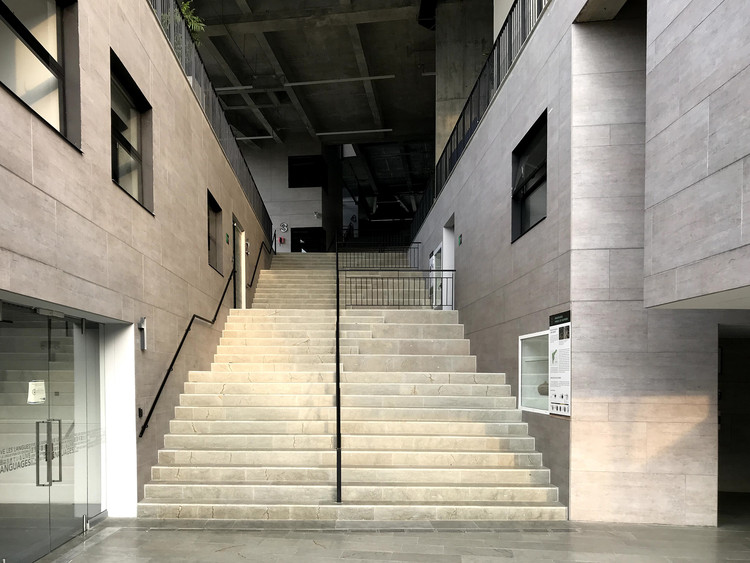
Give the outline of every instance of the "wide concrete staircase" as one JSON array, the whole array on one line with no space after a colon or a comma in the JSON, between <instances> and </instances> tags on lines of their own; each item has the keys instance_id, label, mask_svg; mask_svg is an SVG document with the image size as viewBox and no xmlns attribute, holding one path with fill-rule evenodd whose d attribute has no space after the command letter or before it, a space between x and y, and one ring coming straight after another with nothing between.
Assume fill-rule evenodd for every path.
<instances>
[{"instance_id":1,"label":"wide concrete staircase","mask_svg":"<svg viewBox=\"0 0 750 563\"><path fill-rule=\"evenodd\" d=\"M168 435L138 511L141 517L273 520L555 520L567 517L540 457L502 374L479 373L455 311L370 309L341 311L341 358L342 504L336 504L335 325L335 298L335 273L332 255L275 255L271 270L261 272L252 309L231 311L210 372L191 372Z\"/></svg>"}]
</instances>

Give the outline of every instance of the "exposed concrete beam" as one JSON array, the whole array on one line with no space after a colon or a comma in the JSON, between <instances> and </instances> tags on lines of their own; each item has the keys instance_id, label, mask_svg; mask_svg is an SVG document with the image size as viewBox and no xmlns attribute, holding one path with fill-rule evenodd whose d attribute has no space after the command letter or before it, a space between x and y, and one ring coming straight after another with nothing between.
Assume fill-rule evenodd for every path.
<instances>
[{"instance_id":1,"label":"exposed concrete beam","mask_svg":"<svg viewBox=\"0 0 750 563\"><path fill-rule=\"evenodd\" d=\"M330 136L345 135L368 134L383 133L387 132L391 132L394 130L391 128L383 128L381 129L359 130L335 131L317 133L317 136Z\"/></svg>"},{"instance_id":2,"label":"exposed concrete beam","mask_svg":"<svg viewBox=\"0 0 750 563\"><path fill-rule=\"evenodd\" d=\"M301 102L291 86L286 85L288 81L282 66L278 58L274 52L264 33L260 32L255 35L260 46L273 68L280 81L285 84L285 90L309 134L314 138L317 138L315 129L304 108Z\"/></svg>"},{"instance_id":3,"label":"exposed concrete beam","mask_svg":"<svg viewBox=\"0 0 750 563\"><path fill-rule=\"evenodd\" d=\"M235 0L235 3L242 14L247 15L252 15L252 10L248 5L247 0Z\"/></svg>"},{"instance_id":4,"label":"exposed concrete beam","mask_svg":"<svg viewBox=\"0 0 750 563\"><path fill-rule=\"evenodd\" d=\"M388 79L392 79L397 76L391 74L389 75L367 76L330 79L306 81L289 82L285 82L279 90L289 87L324 85L332 84L356 82L364 82L368 83L372 81ZM258 91L253 85L242 86L222 87L215 89L217 93L235 93L245 91Z\"/></svg>"},{"instance_id":5,"label":"exposed concrete beam","mask_svg":"<svg viewBox=\"0 0 750 563\"><path fill-rule=\"evenodd\" d=\"M246 135L240 130L234 126L230 125L231 129L236 141L242 141L254 150L259 152L260 148L254 141L257 139ZM268 136L263 136L263 138L272 138L270 135Z\"/></svg>"},{"instance_id":6,"label":"exposed concrete beam","mask_svg":"<svg viewBox=\"0 0 750 563\"><path fill-rule=\"evenodd\" d=\"M205 32L207 36L224 35L230 32L234 34L252 34L301 29L308 27L342 26L393 21L415 20L419 9L409 1L403 1L401 7L359 11L353 12L350 7L333 8L316 10L309 14L300 17L299 10L273 13L273 19L266 19L261 15L251 15L234 18L231 23L222 18L207 18Z\"/></svg>"},{"instance_id":7,"label":"exposed concrete beam","mask_svg":"<svg viewBox=\"0 0 750 563\"><path fill-rule=\"evenodd\" d=\"M358 28L356 25L350 25L348 28L353 47L358 69L361 76L369 76L369 70L365 56ZM373 86L369 80L363 83L365 91L376 128L383 128L383 122Z\"/></svg>"},{"instance_id":8,"label":"exposed concrete beam","mask_svg":"<svg viewBox=\"0 0 750 563\"><path fill-rule=\"evenodd\" d=\"M223 56L213 42L211 38L201 44L215 59L230 82L236 85L240 85L240 81ZM280 138L271 125L249 95L245 94L240 94L249 107L251 105L251 111L271 137L278 143L282 142Z\"/></svg>"},{"instance_id":9,"label":"exposed concrete beam","mask_svg":"<svg viewBox=\"0 0 750 563\"><path fill-rule=\"evenodd\" d=\"M575 21L579 23L585 22L602 21L612 20L624 5L627 0L588 0Z\"/></svg>"}]
</instances>

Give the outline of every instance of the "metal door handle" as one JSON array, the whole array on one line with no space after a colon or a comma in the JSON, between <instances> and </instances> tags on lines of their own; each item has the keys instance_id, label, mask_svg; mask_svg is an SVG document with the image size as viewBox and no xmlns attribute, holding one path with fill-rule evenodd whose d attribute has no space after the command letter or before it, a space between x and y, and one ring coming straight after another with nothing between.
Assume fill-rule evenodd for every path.
<instances>
[{"instance_id":1,"label":"metal door handle","mask_svg":"<svg viewBox=\"0 0 750 563\"><path fill-rule=\"evenodd\" d=\"M52 482L50 453L49 453L51 438L51 426L49 421L36 421L36 451L35 455L36 461L36 486L43 487L50 487ZM43 484L40 479L40 452L41 448L40 437L40 424L46 424L47 428L47 438L44 444L45 459L47 467L47 479Z\"/></svg>"},{"instance_id":2,"label":"metal door handle","mask_svg":"<svg viewBox=\"0 0 750 563\"><path fill-rule=\"evenodd\" d=\"M63 466L63 454L62 431L62 419L49 419L50 430L52 422L58 422L58 457L57 455L58 463L58 469L59 479L52 479L52 470L51 463L54 458L54 445L51 446L52 455L49 461L50 465L49 471L50 481L53 482L62 482L63 476L62 470Z\"/></svg>"}]
</instances>

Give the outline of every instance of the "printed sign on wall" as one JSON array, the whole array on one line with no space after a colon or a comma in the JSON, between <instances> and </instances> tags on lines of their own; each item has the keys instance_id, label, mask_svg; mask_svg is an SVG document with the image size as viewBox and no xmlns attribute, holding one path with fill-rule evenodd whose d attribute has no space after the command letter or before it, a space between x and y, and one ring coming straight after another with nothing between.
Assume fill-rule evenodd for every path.
<instances>
[{"instance_id":1,"label":"printed sign on wall","mask_svg":"<svg viewBox=\"0 0 750 563\"><path fill-rule=\"evenodd\" d=\"M549 341L549 414L571 416L571 318L570 311L565 312L550 316Z\"/></svg>"}]
</instances>

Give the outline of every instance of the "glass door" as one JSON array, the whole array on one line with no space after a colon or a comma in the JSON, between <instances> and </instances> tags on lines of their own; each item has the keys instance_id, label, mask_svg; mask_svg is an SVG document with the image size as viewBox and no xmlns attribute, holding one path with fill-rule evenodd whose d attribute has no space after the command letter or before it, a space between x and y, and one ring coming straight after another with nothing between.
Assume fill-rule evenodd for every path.
<instances>
[{"instance_id":1,"label":"glass door","mask_svg":"<svg viewBox=\"0 0 750 563\"><path fill-rule=\"evenodd\" d=\"M78 319L72 319L51 311L35 310L3 303L0 329L0 432L0 557L12 561L34 561L83 531L84 516L98 513L95 501L91 507L89 497L98 498L100 490L101 433L94 432L100 418L99 381L99 351L98 326Z\"/></svg>"}]
</instances>

